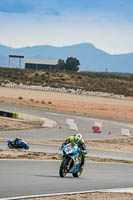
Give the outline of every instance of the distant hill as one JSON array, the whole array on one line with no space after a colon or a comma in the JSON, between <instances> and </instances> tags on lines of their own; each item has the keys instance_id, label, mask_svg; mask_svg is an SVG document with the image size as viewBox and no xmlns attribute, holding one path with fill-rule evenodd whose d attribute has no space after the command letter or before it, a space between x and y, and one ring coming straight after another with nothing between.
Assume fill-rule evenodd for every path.
<instances>
[{"instance_id":1,"label":"distant hill","mask_svg":"<svg viewBox=\"0 0 133 200\"><path fill-rule=\"evenodd\" d=\"M0 45L0 66L8 66L8 55L11 54L18 54L23 55L26 57L32 58L47 59L58 59L60 58L66 60L68 56L69 57L76 57L80 62L80 71L96 71L103 72L101 71L116 72L124 72L133 73L133 53L116 55L112 55L107 53L106 52L96 48L92 44L88 43L83 43L75 45L61 47L57 47L46 45L37 46L20 48L13 48L2 45Z\"/></svg>"}]
</instances>

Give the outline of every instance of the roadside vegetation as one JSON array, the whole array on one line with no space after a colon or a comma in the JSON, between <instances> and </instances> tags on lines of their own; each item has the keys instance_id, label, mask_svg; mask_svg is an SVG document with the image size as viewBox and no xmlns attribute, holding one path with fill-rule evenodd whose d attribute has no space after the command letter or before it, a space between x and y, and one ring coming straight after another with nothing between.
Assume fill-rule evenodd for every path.
<instances>
[{"instance_id":1,"label":"roadside vegetation","mask_svg":"<svg viewBox=\"0 0 133 200\"><path fill-rule=\"evenodd\" d=\"M56 70L50 71L40 71L25 69L12 68L8 68L0 67L0 83L4 82L5 83L12 82L17 83L21 83L29 85L49 86L59 88L66 87L64 88L83 89L89 91L94 91L111 93L128 96L133 96L133 74L116 73L102 72L87 72L65 71L60 71Z\"/></svg>"}]
</instances>

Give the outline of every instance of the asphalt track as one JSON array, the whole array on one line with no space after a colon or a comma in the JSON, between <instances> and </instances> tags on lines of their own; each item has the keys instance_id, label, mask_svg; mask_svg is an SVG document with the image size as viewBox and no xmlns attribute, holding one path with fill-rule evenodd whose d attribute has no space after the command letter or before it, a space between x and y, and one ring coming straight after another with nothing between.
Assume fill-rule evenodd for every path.
<instances>
[{"instance_id":1,"label":"asphalt track","mask_svg":"<svg viewBox=\"0 0 133 200\"><path fill-rule=\"evenodd\" d=\"M0 189L0 198L4 198L23 196L40 195L45 194L64 193L69 192L98 190L102 189L123 188L128 188L133 186L133 165L129 164L117 164L105 163L107 164L101 163L86 163L82 176L78 178L73 178L71 174L69 174L64 178L59 177L59 171L60 161L40 161L4 160L0 160L0 176L1 180Z\"/></svg>"},{"instance_id":2,"label":"asphalt track","mask_svg":"<svg viewBox=\"0 0 133 200\"><path fill-rule=\"evenodd\" d=\"M131 133L132 137L133 135L133 127L131 127L131 123L116 121L104 119L98 119L90 117L80 115L72 114L67 114L62 112L52 111L35 108L23 107L17 106L13 106L1 104L0 106L0 110L6 110L14 112L19 112L33 115L46 118L51 119L57 122L56 126L52 128L46 128L29 130L13 131L1 131L0 134L0 138L12 138L17 137L15 136L21 137L24 139L32 139L37 140L41 138L43 140L47 140L60 139L64 140L69 136L74 133L76 132L67 128L69 127L66 124L66 119L70 119L68 118L74 119L74 120L78 127L78 132L79 132L83 135L84 139L106 139L117 138L121 138L121 128L128 128ZM102 133L100 134L94 134L92 131L92 127L96 121L98 121L102 122ZM110 132L111 134L108 133Z\"/></svg>"},{"instance_id":3,"label":"asphalt track","mask_svg":"<svg viewBox=\"0 0 133 200\"><path fill-rule=\"evenodd\" d=\"M101 189L128 188L133 186L133 165L131 164L91 163L86 163L83 174L80 178L73 178L70 174L65 178L59 178L59 171L60 161L34 161L12 160L0 160L0 176L1 180L0 187L0 198L4 198L31 195L37 195L68 192L99 190ZM103 139L118 138L122 137L121 134L121 128L129 128L132 135L133 131L133 128L129 127L131 125L130 123L110 120L101 119L102 123L103 123L102 134L93 134L91 128L95 121L100 119L73 114L68 114L64 113L45 110L34 108L21 107L5 105L0 105L0 110L6 110L30 114L41 117L46 117L56 121L57 122L57 126L50 128L35 129L31 130L21 131L0 131L0 138L13 138L18 136L24 139L32 139L36 140L41 139L45 140L46 139L64 139L74 133L74 131L68 129L65 122L66 118L73 118L76 123L77 123L80 133L82 133L85 139ZM110 130L112 134L108 134Z\"/></svg>"}]
</instances>

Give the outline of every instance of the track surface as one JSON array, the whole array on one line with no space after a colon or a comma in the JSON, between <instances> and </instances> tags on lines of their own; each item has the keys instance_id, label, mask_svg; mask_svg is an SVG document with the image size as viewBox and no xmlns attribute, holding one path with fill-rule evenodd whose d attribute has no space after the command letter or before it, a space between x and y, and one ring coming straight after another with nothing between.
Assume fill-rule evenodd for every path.
<instances>
[{"instance_id":1,"label":"track surface","mask_svg":"<svg viewBox=\"0 0 133 200\"><path fill-rule=\"evenodd\" d=\"M60 164L61 161L38 161L6 160L0 160L0 175L1 179L0 190L0 198L14 197L19 196L33 195L37 195L53 193L74 192L79 191L83 191L105 189L120 188L133 187L133 165L127 164L112 164L90 163L86 163L82 176L79 178L73 178L70 173L66 178L60 178L58 173Z\"/></svg>"}]
</instances>

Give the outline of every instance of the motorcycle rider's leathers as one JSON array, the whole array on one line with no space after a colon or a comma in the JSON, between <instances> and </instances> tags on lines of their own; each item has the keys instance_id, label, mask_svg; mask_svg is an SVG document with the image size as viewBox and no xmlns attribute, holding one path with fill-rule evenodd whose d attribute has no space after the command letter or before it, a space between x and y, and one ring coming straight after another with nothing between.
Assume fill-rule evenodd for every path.
<instances>
[{"instance_id":1,"label":"motorcycle rider's leathers","mask_svg":"<svg viewBox=\"0 0 133 200\"><path fill-rule=\"evenodd\" d=\"M75 135L71 135L73 136L68 137L64 143L61 145L63 146L71 142L73 142L78 145L78 147L82 150L78 153L80 153L82 157L81 162L81 168L84 164L85 160L85 154L87 154L86 143L85 145L84 139L79 140L81 141L76 141L75 139Z\"/></svg>"}]
</instances>

